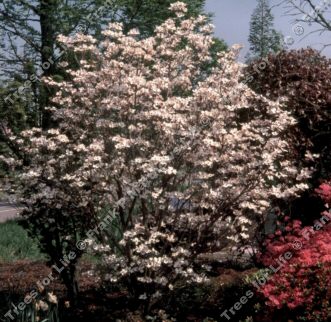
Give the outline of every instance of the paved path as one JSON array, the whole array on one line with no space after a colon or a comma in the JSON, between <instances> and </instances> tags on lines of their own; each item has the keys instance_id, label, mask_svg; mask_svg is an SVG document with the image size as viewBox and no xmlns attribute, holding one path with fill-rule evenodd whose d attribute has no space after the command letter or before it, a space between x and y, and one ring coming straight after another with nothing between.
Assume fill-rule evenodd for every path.
<instances>
[{"instance_id":1,"label":"paved path","mask_svg":"<svg viewBox=\"0 0 331 322\"><path fill-rule=\"evenodd\" d=\"M17 206L4 202L0 202L0 223L2 223L10 219L14 219L18 217L19 208Z\"/></svg>"}]
</instances>

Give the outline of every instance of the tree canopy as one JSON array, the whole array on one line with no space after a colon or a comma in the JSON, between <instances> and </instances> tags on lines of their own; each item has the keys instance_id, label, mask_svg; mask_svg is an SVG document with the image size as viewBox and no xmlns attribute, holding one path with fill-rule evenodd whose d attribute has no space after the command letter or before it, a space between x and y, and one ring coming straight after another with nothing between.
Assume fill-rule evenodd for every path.
<instances>
[{"instance_id":1,"label":"tree canopy","mask_svg":"<svg viewBox=\"0 0 331 322\"><path fill-rule=\"evenodd\" d=\"M274 18L271 12L268 0L258 0L258 3L252 15L250 25L250 31L248 41L249 39L250 47L249 58L262 58L267 56L271 52L276 52L281 49L281 34L274 29L273 22Z\"/></svg>"}]
</instances>

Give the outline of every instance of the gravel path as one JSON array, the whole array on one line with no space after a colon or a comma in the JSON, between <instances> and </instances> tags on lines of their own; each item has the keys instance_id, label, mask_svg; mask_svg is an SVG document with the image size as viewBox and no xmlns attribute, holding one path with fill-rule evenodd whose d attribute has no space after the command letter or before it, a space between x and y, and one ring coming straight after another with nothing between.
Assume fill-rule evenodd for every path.
<instances>
[{"instance_id":1,"label":"gravel path","mask_svg":"<svg viewBox=\"0 0 331 322\"><path fill-rule=\"evenodd\" d=\"M18 216L19 208L16 206L8 203L2 202L0 202L0 223L2 223L8 220L17 218Z\"/></svg>"}]
</instances>

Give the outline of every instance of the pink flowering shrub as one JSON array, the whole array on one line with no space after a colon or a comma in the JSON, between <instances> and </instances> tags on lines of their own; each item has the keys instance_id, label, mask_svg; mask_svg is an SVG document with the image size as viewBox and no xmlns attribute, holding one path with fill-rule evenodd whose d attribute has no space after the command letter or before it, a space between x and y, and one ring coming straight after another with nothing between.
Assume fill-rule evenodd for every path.
<instances>
[{"instance_id":1,"label":"pink flowering shrub","mask_svg":"<svg viewBox=\"0 0 331 322\"><path fill-rule=\"evenodd\" d=\"M320 197L324 202L328 204L331 203L331 183L323 183L316 189L315 190L315 191Z\"/></svg>"},{"instance_id":2,"label":"pink flowering shrub","mask_svg":"<svg viewBox=\"0 0 331 322\"><path fill-rule=\"evenodd\" d=\"M331 219L331 212L325 211L320 219L316 221L312 227L301 227L301 222L297 220L292 221L286 216L279 224L283 228L276 231L274 235L269 236L264 243L265 248L262 253L260 258L263 264L271 269L276 268L280 268L267 282L262 289L262 294L267 300L266 304L276 309L288 308L296 317L311 321L326 321L330 315L331 293ZM324 201L329 201L330 193L329 184L322 184L316 191ZM280 266L279 258L284 258L285 253L292 253L291 257L285 264Z\"/></svg>"},{"instance_id":3,"label":"pink flowering shrub","mask_svg":"<svg viewBox=\"0 0 331 322\"><path fill-rule=\"evenodd\" d=\"M213 44L212 29L204 16L187 19L185 3L173 3L170 8L176 15L155 29L155 36L142 40L137 29L125 34L120 23L111 24L104 32L105 40L99 45L92 36L78 35L74 38L60 37L61 41L75 54L80 63L80 69L68 71L68 80L58 83L50 79L45 82L59 90L50 109L60 128L43 132L38 129L26 130L18 140L31 161L23 170L19 182L26 207L26 218L33 219L37 210L43 210L41 216L51 216L56 224L64 226L66 221L77 223L81 235L95 223L104 209L113 209L115 213L110 226L102 224L102 231L96 227L94 237L108 233L102 245L92 242L94 249L103 253L106 275L111 282L127 281L131 285L145 285L142 293L138 294L141 299L161 296L159 291L170 292L177 281L198 283L206 280L206 268L198 264L199 256L210 249L222 249L231 241L246 244L254 234L252 215L263 217L273 198L294 196L308 187L303 183L309 175L308 170L296 168L292 162L288 143L284 139L286 131L295 121L279 104L255 93L242 83L242 65L236 62L236 49L219 55L217 65L207 76L203 69L204 64L211 61L210 48ZM66 226L64 239L70 246L77 237Z\"/></svg>"}]
</instances>

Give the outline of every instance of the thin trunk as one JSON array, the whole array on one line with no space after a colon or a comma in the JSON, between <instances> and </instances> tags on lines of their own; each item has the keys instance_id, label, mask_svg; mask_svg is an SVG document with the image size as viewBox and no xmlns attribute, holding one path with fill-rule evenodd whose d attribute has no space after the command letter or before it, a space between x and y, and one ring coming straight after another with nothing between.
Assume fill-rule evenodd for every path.
<instances>
[{"instance_id":1,"label":"thin trunk","mask_svg":"<svg viewBox=\"0 0 331 322\"><path fill-rule=\"evenodd\" d=\"M70 302L72 306L78 305L77 304L79 294L79 290L78 283L76 276L76 266L77 265L73 264L66 267L61 274L62 276L63 281L67 289L67 295Z\"/></svg>"},{"instance_id":2,"label":"thin trunk","mask_svg":"<svg viewBox=\"0 0 331 322\"><path fill-rule=\"evenodd\" d=\"M52 0L46 1L42 0L44 1L40 1L40 19L41 41L41 60L43 71L43 75L47 77L53 75L55 71L54 58L55 41L56 39L54 25L55 27L54 14L57 9L57 0ZM51 122L50 113L44 109L49 105L52 92L47 86L41 85L40 92L39 108L41 116L41 124L42 128L46 129L51 126Z\"/></svg>"}]
</instances>

